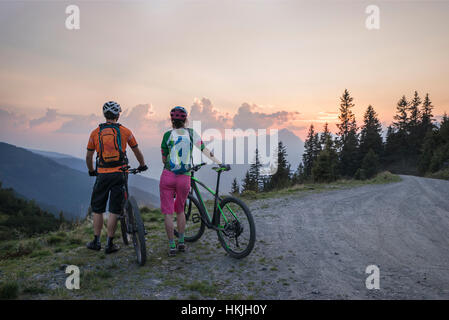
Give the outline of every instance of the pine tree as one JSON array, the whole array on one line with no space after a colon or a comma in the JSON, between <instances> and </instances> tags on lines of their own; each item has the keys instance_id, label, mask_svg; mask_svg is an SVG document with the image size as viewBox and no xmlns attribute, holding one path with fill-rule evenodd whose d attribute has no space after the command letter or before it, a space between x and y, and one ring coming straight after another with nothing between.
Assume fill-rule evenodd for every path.
<instances>
[{"instance_id":1,"label":"pine tree","mask_svg":"<svg viewBox=\"0 0 449 320\"><path fill-rule=\"evenodd\" d=\"M442 122L441 120L441 126L445 124L449 121L449 118L446 112L443 114Z\"/></svg>"},{"instance_id":2,"label":"pine tree","mask_svg":"<svg viewBox=\"0 0 449 320\"><path fill-rule=\"evenodd\" d=\"M286 148L281 141L279 141L277 151L277 170L270 178L267 186L268 190L279 189L287 187L291 184L290 175L290 165L287 160L287 153Z\"/></svg>"},{"instance_id":3,"label":"pine tree","mask_svg":"<svg viewBox=\"0 0 449 320\"><path fill-rule=\"evenodd\" d=\"M346 88L341 98L339 120L341 121L336 125L339 130L338 135L339 139L338 140L340 164L340 171L343 176L353 176L359 166L358 147L357 127L356 124L355 116L351 109L354 107L353 99L350 95L349 91Z\"/></svg>"},{"instance_id":4,"label":"pine tree","mask_svg":"<svg viewBox=\"0 0 449 320\"><path fill-rule=\"evenodd\" d=\"M421 117L420 112L421 99L420 98L417 91L415 91L413 99L410 102L408 106L409 115L408 128L408 139L407 137L408 143L408 153L412 155L418 154L420 152L420 148L424 137L420 138L421 125L420 121Z\"/></svg>"},{"instance_id":5,"label":"pine tree","mask_svg":"<svg viewBox=\"0 0 449 320\"><path fill-rule=\"evenodd\" d=\"M350 95L349 91L346 88L344 92L340 100L341 100L340 107L340 113L339 117L340 123L337 124L337 128L339 129L338 135L342 141L341 142L343 146L349 136L352 135L357 130L355 116L351 109L354 107L353 99Z\"/></svg>"},{"instance_id":6,"label":"pine tree","mask_svg":"<svg viewBox=\"0 0 449 320\"><path fill-rule=\"evenodd\" d=\"M326 142L328 138L332 139L332 136L330 132L328 127L328 123L326 122L324 126L323 131L320 135L319 143L322 150L323 148L324 150L326 143Z\"/></svg>"},{"instance_id":7,"label":"pine tree","mask_svg":"<svg viewBox=\"0 0 449 320\"><path fill-rule=\"evenodd\" d=\"M231 189L231 194L239 194L240 192L240 187L236 178L234 178Z\"/></svg>"},{"instance_id":8,"label":"pine tree","mask_svg":"<svg viewBox=\"0 0 449 320\"><path fill-rule=\"evenodd\" d=\"M425 137L419 162L419 170L421 174L439 171L437 170L449 169L449 119L446 113L444 113L442 120L439 126L434 128L433 130L428 130Z\"/></svg>"},{"instance_id":9,"label":"pine tree","mask_svg":"<svg viewBox=\"0 0 449 320\"><path fill-rule=\"evenodd\" d=\"M409 146L408 130L409 126L409 120L407 112L408 108L408 103L406 98L407 97L403 96L398 102L396 108L396 114L392 126L392 130L387 134L386 153L386 157L389 162L394 162L400 160L404 163L405 160L410 153Z\"/></svg>"},{"instance_id":10,"label":"pine tree","mask_svg":"<svg viewBox=\"0 0 449 320\"><path fill-rule=\"evenodd\" d=\"M358 178L363 180L365 179L369 179L373 177L378 173L379 169L379 157L371 148L363 158L361 168L358 175Z\"/></svg>"},{"instance_id":11,"label":"pine tree","mask_svg":"<svg viewBox=\"0 0 449 320\"><path fill-rule=\"evenodd\" d=\"M309 128L308 134L304 144L303 162L304 166L304 176L307 178L311 176L311 172L313 165L314 160L316 159L317 153L317 146L315 145L317 142L317 137L316 139L317 134L315 133L314 126L312 123Z\"/></svg>"},{"instance_id":12,"label":"pine tree","mask_svg":"<svg viewBox=\"0 0 449 320\"><path fill-rule=\"evenodd\" d=\"M328 136L324 142L324 146L313 166L312 171L313 182L330 182L335 181L338 177L338 155L335 149L331 136Z\"/></svg>"},{"instance_id":13,"label":"pine tree","mask_svg":"<svg viewBox=\"0 0 449 320\"><path fill-rule=\"evenodd\" d=\"M250 178L253 184L253 190L257 192L261 188L262 184L261 173L260 173L262 165L260 161L260 158L258 148L256 148L254 161L251 165L249 171Z\"/></svg>"},{"instance_id":14,"label":"pine tree","mask_svg":"<svg viewBox=\"0 0 449 320\"><path fill-rule=\"evenodd\" d=\"M364 123L361 128L360 139L360 149L362 160L364 156L365 157L369 150L371 149L379 156L383 154L383 142L381 134L382 131L382 127L377 114L374 109L371 105L369 105L364 115Z\"/></svg>"},{"instance_id":15,"label":"pine tree","mask_svg":"<svg viewBox=\"0 0 449 320\"><path fill-rule=\"evenodd\" d=\"M300 184L304 183L305 177L304 170L304 166L302 162L300 162L297 169L293 175L292 179L292 183L295 184Z\"/></svg>"},{"instance_id":16,"label":"pine tree","mask_svg":"<svg viewBox=\"0 0 449 320\"><path fill-rule=\"evenodd\" d=\"M396 109L396 114L394 117L393 127L394 127L396 131L406 131L408 127L408 117L407 112L408 104L407 100L405 96L404 96L398 101Z\"/></svg>"},{"instance_id":17,"label":"pine tree","mask_svg":"<svg viewBox=\"0 0 449 320\"><path fill-rule=\"evenodd\" d=\"M255 186L254 182L251 178L249 171L249 169L246 173L245 177L242 183L242 192L247 191L255 191Z\"/></svg>"},{"instance_id":18,"label":"pine tree","mask_svg":"<svg viewBox=\"0 0 449 320\"><path fill-rule=\"evenodd\" d=\"M321 151L322 149L322 147L320 143L320 137L319 133L315 133L314 137L313 138L313 144L312 142L313 150L313 159L316 159Z\"/></svg>"},{"instance_id":19,"label":"pine tree","mask_svg":"<svg viewBox=\"0 0 449 320\"><path fill-rule=\"evenodd\" d=\"M416 92L415 90L413 99L410 102L407 107L407 109L409 113L409 117L408 126L409 132L413 131L414 129L418 127L420 120L421 115L420 114L420 106L422 102L417 91Z\"/></svg>"},{"instance_id":20,"label":"pine tree","mask_svg":"<svg viewBox=\"0 0 449 320\"><path fill-rule=\"evenodd\" d=\"M435 131L427 131L423 144L422 149L422 153L420 157L418 165L418 169L420 174L424 174L429 171L431 162L434 154L434 152L437 148L439 144L439 130Z\"/></svg>"},{"instance_id":21,"label":"pine tree","mask_svg":"<svg viewBox=\"0 0 449 320\"><path fill-rule=\"evenodd\" d=\"M420 119L421 125L421 136L425 136L427 132L428 131L433 129L434 128L433 121L434 121L432 112L434 107L431 102L429 96L429 94L427 93L423 102L421 112L421 121Z\"/></svg>"}]
</instances>

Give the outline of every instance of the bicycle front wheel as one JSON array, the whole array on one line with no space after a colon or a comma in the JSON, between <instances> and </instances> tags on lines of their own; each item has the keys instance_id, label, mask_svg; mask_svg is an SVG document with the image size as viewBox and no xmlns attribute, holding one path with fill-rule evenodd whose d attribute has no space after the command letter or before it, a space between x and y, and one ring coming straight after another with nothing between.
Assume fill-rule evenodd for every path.
<instances>
[{"instance_id":1,"label":"bicycle front wheel","mask_svg":"<svg viewBox=\"0 0 449 320\"><path fill-rule=\"evenodd\" d=\"M217 232L218 238L221 244L228 254L233 257L239 259L243 258L250 254L254 246L256 238L256 232L254 220L250 211L246 204L240 199L233 197L226 197L221 201L220 206L221 210L216 211L216 221L218 221L218 226L219 230Z\"/></svg>"},{"instance_id":2,"label":"bicycle front wheel","mask_svg":"<svg viewBox=\"0 0 449 320\"><path fill-rule=\"evenodd\" d=\"M130 197L127 202L125 208L127 211L128 221L132 237L133 244L135 249L138 265L142 266L146 263L146 255L145 232L144 226L136 200L132 197Z\"/></svg>"}]
</instances>

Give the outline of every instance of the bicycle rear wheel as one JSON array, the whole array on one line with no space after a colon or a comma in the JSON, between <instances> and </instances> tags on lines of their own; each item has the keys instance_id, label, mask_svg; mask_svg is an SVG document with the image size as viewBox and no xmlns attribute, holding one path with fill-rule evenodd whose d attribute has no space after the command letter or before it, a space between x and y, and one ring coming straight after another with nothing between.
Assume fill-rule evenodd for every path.
<instances>
[{"instance_id":1,"label":"bicycle rear wheel","mask_svg":"<svg viewBox=\"0 0 449 320\"><path fill-rule=\"evenodd\" d=\"M203 213L198 201L193 195L189 194L188 199L187 197L184 210L186 222L185 230L184 234L185 234L184 238L186 242L194 242L201 238L202 234L203 234L205 229L205 225L202 219ZM176 237L179 237L179 233L175 228L174 233Z\"/></svg>"},{"instance_id":2,"label":"bicycle rear wheel","mask_svg":"<svg viewBox=\"0 0 449 320\"><path fill-rule=\"evenodd\" d=\"M226 197L221 201L220 206L222 213L218 210L216 213L220 230L217 231L218 238L221 244L228 254L233 257L239 259L243 258L250 254L254 246L256 238L256 233L255 224L251 212L245 203L240 199L233 197Z\"/></svg>"},{"instance_id":3,"label":"bicycle rear wheel","mask_svg":"<svg viewBox=\"0 0 449 320\"><path fill-rule=\"evenodd\" d=\"M140 266L144 265L146 261L146 254L145 231L144 226L136 200L131 196L126 203L125 210L127 210L128 221L131 233L131 235L137 258L137 261Z\"/></svg>"},{"instance_id":4,"label":"bicycle rear wheel","mask_svg":"<svg viewBox=\"0 0 449 320\"><path fill-rule=\"evenodd\" d=\"M122 236L123 243L126 245L129 245L129 240L127 228L127 218L128 217L124 216L120 219L120 224Z\"/></svg>"}]
</instances>

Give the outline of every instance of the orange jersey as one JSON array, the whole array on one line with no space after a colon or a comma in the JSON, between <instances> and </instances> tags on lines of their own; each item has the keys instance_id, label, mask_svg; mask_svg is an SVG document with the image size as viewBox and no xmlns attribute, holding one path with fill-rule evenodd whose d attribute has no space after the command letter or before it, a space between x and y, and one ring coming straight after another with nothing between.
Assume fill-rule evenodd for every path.
<instances>
[{"instance_id":1,"label":"orange jersey","mask_svg":"<svg viewBox=\"0 0 449 320\"><path fill-rule=\"evenodd\" d=\"M127 128L121 125L120 127L122 150L125 151L128 144L132 149L138 146L137 142L132 132ZM89 142L88 140L87 150L92 151L100 152L99 137L99 132L100 128L98 126L90 135ZM98 167L98 173L102 173L121 172L120 169L122 166L110 168L102 168Z\"/></svg>"}]
</instances>

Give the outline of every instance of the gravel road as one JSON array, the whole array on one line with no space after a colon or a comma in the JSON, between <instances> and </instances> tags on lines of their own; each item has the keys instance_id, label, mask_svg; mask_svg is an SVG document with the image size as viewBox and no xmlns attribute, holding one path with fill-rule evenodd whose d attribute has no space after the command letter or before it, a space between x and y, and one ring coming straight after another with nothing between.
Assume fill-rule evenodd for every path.
<instances>
[{"instance_id":1,"label":"gravel road","mask_svg":"<svg viewBox=\"0 0 449 320\"><path fill-rule=\"evenodd\" d=\"M297 199L293 196L289 198L265 200L264 210L252 208L257 218L258 238L263 240L268 244L264 250L267 256L283 256L282 263L278 263L279 274L285 274L292 268L296 273L287 290L274 289L267 293L269 298L278 299L426 299L449 299L449 181L431 179L409 176L401 176L402 182L382 185L369 185L357 188L315 194ZM365 281L368 276L365 272L368 265L377 265L380 270L380 290L367 290Z\"/></svg>"}]
</instances>

